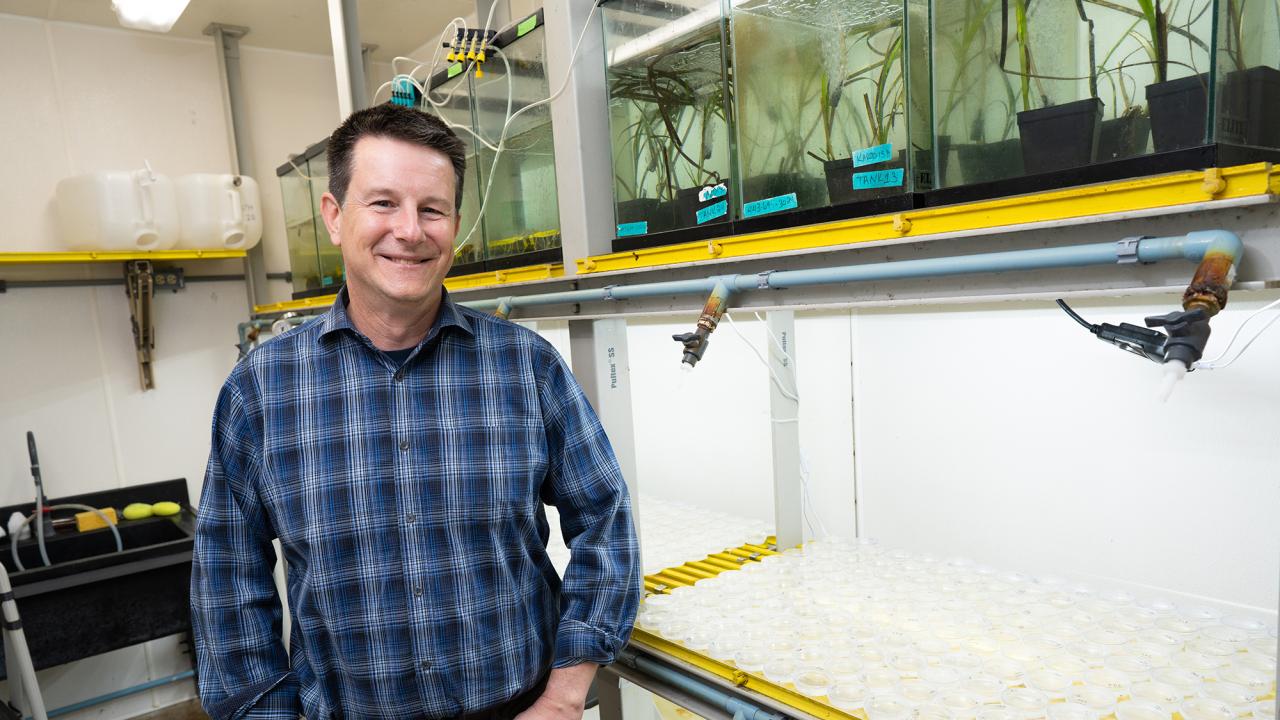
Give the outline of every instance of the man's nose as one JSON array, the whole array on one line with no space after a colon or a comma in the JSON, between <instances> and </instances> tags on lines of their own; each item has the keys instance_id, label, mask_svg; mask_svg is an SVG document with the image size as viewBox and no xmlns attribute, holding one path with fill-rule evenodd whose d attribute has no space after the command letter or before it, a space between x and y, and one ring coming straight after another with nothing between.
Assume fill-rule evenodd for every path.
<instances>
[{"instance_id":1,"label":"man's nose","mask_svg":"<svg viewBox=\"0 0 1280 720\"><path fill-rule=\"evenodd\" d=\"M420 240L423 235L416 207L410 204L402 204L397 210L392 220L392 230L397 239L406 240Z\"/></svg>"}]
</instances>

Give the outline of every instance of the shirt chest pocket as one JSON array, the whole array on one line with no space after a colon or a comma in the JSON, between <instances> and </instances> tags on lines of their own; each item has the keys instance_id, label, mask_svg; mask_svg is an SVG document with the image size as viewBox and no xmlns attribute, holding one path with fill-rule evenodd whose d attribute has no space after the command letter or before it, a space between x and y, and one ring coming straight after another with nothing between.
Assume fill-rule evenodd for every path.
<instances>
[{"instance_id":1,"label":"shirt chest pocket","mask_svg":"<svg viewBox=\"0 0 1280 720\"><path fill-rule=\"evenodd\" d=\"M429 485L435 511L429 514L447 521L452 513L462 512L471 517L505 517L530 513L539 502L538 495L547 470L547 454L545 432L542 426L517 422L464 423L442 427L435 433L437 440L435 450L438 454L431 466Z\"/></svg>"}]
</instances>

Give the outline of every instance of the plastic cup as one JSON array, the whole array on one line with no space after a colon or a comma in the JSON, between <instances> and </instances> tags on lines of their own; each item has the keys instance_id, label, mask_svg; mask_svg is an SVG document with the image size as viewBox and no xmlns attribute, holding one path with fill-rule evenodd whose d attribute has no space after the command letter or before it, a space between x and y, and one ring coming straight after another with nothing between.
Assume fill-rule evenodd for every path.
<instances>
[{"instance_id":1,"label":"plastic cup","mask_svg":"<svg viewBox=\"0 0 1280 720\"><path fill-rule=\"evenodd\" d=\"M1097 713L1087 706L1068 702L1069 703L1056 703L1050 704L1047 710L1047 716L1049 720L1095 720L1099 717Z\"/></svg>"},{"instance_id":2,"label":"plastic cup","mask_svg":"<svg viewBox=\"0 0 1280 720\"><path fill-rule=\"evenodd\" d=\"M1022 682L1024 673L1023 665L1004 657L993 657L984 662L983 669L986 674L1003 682L1007 685L1015 685Z\"/></svg>"},{"instance_id":3,"label":"plastic cup","mask_svg":"<svg viewBox=\"0 0 1280 720\"><path fill-rule=\"evenodd\" d=\"M749 646L738 650L734 656L734 663L740 669L746 672L758 673L762 671L766 663L771 662L771 655L766 649L758 646Z\"/></svg>"},{"instance_id":4,"label":"plastic cup","mask_svg":"<svg viewBox=\"0 0 1280 720\"><path fill-rule=\"evenodd\" d=\"M1089 663L1073 655L1065 654L1058 654L1044 659L1044 668L1060 673L1072 679L1081 678L1089 668Z\"/></svg>"},{"instance_id":5,"label":"plastic cup","mask_svg":"<svg viewBox=\"0 0 1280 720\"><path fill-rule=\"evenodd\" d=\"M1218 674L1219 680L1240 685L1259 696L1267 694L1274 684L1276 675L1274 667L1268 672L1235 662L1219 669Z\"/></svg>"},{"instance_id":6,"label":"plastic cup","mask_svg":"<svg viewBox=\"0 0 1280 720\"><path fill-rule=\"evenodd\" d=\"M896 695L881 694L871 696L866 702L865 709L869 720L906 720L911 716L912 706L903 698Z\"/></svg>"},{"instance_id":7,"label":"plastic cup","mask_svg":"<svg viewBox=\"0 0 1280 720\"><path fill-rule=\"evenodd\" d=\"M826 695L831 689L834 684L832 677L820 668L809 666L796 670L792 679L792 683L802 694L812 697L821 697Z\"/></svg>"},{"instance_id":8,"label":"plastic cup","mask_svg":"<svg viewBox=\"0 0 1280 720\"><path fill-rule=\"evenodd\" d=\"M1157 703L1140 700L1129 700L1118 703L1115 713L1118 720L1171 720L1171 711L1164 706Z\"/></svg>"},{"instance_id":9,"label":"plastic cup","mask_svg":"<svg viewBox=\"0 0 1280 720\"><path fill-rule=\"evenodd\" d=\"M1111 654L1111 647L1087 641L1080 641L1070 644L1067 648L1070 653L1084 662L1091 668L1100 668L1104 666L1105 659Z\"/></svg>"},{"instance_id":10,"label":"plastic cup","mask_svg":"<svg viewBox=\"0 0 1280 720\"><path fill-rule=\"evenodd\" d=\"M1084 684L1086 685L1073 685L1067 692L1067 702L1086 706L1099 717L1111 714L1115 709L1119 693L1112 689L1096 685Z\"/></svg>"},{"instance_id":11,"label":"plastic cup","mask_svg":"<svg viewBox=\"0 0 1280 720\"><path fill-rule=\"evenodd\" d=\"M977 720L1024 720L1021 714L1002 706L990 706L979 709L977 716Z\"/></svg>"},{"instance_id":12,"label":"plastic cup","mask_svg":"<svg viewBox=\"0 0 1280 720\"><path fill-rule=\"evenodd\" d=\"M1181 704L1179 710L1184 720L1232 720L1236 715L1235 711L1225 703L1205 697L1196 697L1187 700Z\"/></svg>"},{"instance_id":13,"label":"plastic cup","mask_svg":"<svg viewBox=\"0 0 1280 720\"><path fill-rule=\"evenodd\" d=\"M899 674L895 671L889 668L881 667L874 667L864 670L862 677L863 684L875 692L880 692L893 689L899 684L900 678Z\"/></svg>"},{"instance_id":14,"label":"plastic cup","mask_svg":"<svg viewBox=\"0 0 1280 720\"><path fill-rule=\"evenodd\" d=\"M866 688L859 683L841 683L829 692L828 698L832 705L842 710L849 711L862 710L866 702Z\"/></svg>"},{"instance_id":15,"label":"plastic cup","mask_svg":"<svg viewBox=\"0 0 1280 720\"><path fill-rule=\"evenodd\" d=\"M1165 667L1152 671L1152 677L1154 681L1172 686L1177 689L1184 699L1194 696L1198 691L1202 678L1197 674L1184 668L1172 667Z\"/></svg>"},{"instance_id":16,"label":"plastic cup","mask_svg":"<svg viewBox=\"0 0 1280 720\"><path fill-rule=\"evenodd\" d=\"M1016 687L1006 689L1002 695L1002 700L1007 709L1015 713L1023 720L1028 720L1044 717L1050 700L1045 694L1033 689Z\"/></svg>"},{"instance_id":17,"label":"plastic cup","mask_svg":"<svg viewBox=\"0 0 1280 720\"><path fill-rule=\"evenodd\" d=\"M1261 637L1267 634L1268 627L1265 622L1257 618L1241 615L1229 615L1223 617L1221 621L1223 625L1243 630L1251 637Z\"/></svg>"},{"instance_id":18,"label":"plastic cup","mask_svg":"<svg viewBox=\"0 0 1280 720\"><path fill-rule=\"evenodd\" d=\"M763 673L766 678L772 682L779 684L783 684L791 682L797 668L795 661L783 658L775 658L767 662L763 667Z\"/></svg>"},{"instance_id":19,"label":"plastic cup","mask_svg":"<svg viewBox=\"0 0 1280 720\"><path fill-rule=\"evenodd\" d=\"M1223 624L1214 624L1201 629L1199 633L1202 637L1233 645L1238 649L1242 648L1252 636L1246 630Z\"/></svg>"},{"instance_id":20,"label":"plastic cup","mask_svg":"<svg viewBox=\"0 0 1280 720\"><path fill-rule=\"evenodd\" d=\"M912 712L912 720L954 720L952 714L945 708L935 704L918 705Z\"/></svg>"},{"instance_id":21,"label":"plastic cup","mask_svg":"<svg viewBox=\"0 0 1280 720\"><path fill-rule=\"evenodd\" d=\"M1187 650L1171 656L1171 662L1173 666L1190 670L1203 676L1215 674L1223 663L1221 657L1213 657L1194 651Z\"/></svg>"},{"instance_id":22,"label":"plastic cup","mask_svg":"<svg viewBox=\"0 0 1280 720\"><path fill-rule=\"evenodd\" d=\"M1152 669L1150 661L1138 655L1120 654L1109 656L1104 662L1104 667L1113 670L1126 674L1134 682L1147 679Z\"/></svg>"},{"instance_id":23,"label":"plastic cup","mask_svg":"<svg viewBox=\"0 0 1280 720\"><path fill-rule=\"evenodd\" d=\"M1145 681L1132 684L1129 693L1131 699L1148 701L1165 706L1176 707L1185 699L1184 693L1177 686L1155 681Z\"/></svg>"},{"instance_id":24,"label":"plastic cup","mask_svg":"<svg viewBox=\"0 0 1280 720\"><path fill-rule=\"evenodd\" d=\"M973 720L976 716L977 710L982 703L980 699L963 689L957 688L940 691L934 701L947 709L956 720Z\"/></svg>"},{"instance_id":25,"label":"plastic cup","mask_svg":"<svg viewBox=\"0 0 1280 720\"><path fill-rule=\"evenodd\" d=\"M1186 618L1179 616L1168 616L1159 618L1156 622L1156 627L1172 632L1184 635L1195 633L1199 628L1197 624Z\"/></svg>"},{"instance_id":26,"label":"plastic cup","mask_svg":"<svg viewBox=\"0 0 1280 720\"><path fill-rule=\"evenodd\" d=\"M1277 641L1275 637L1270 635L1251 639L1247 646L1250 653L1256 653L1268 656L1274 659L1277 655Z\"/></svg>"},{"instance_id":27,"label":"plastic cup","mask_svg":"<svg viewBox=\"0 0 1280 720\"><path fill-rule=\"evenodd\" d=\"M938 688L949 687L958 684L963 677L961 671L951 667L945 666L929 666L922 669L919 674L919 679Z\"/></svg>"},{"instance_id":28,"label":"plastic cup","mask_svg":"<svg viewBox=\"0 0 1280 720\"><path fill-rule=\"evenodd\" d=\"M917 680L903 682L898 688L898 693L909 701L918 705L931 702L936 694L936 689L929 683Z\"/></svg>"},{"instance_id":29,"label":"plastic cup","mask_svg":"<svg viewBox=\"0 0 1280 720\"><path fill-rule=\"evenodd\" d=\"M1085 676L1086 683L1114 691L1117 695L1126 693L1131 682L1130 676L1125 673L1108 668L1089 670Z\"/></svg>"},{"instance_id":30,"label":"plastic cup","mask_svg":"<svg viewBox=\"0 0 1280 720\"><path fill-rule=\"evenodd\" d=\"M1229 658L1235 655L1238 651L1236 645L1206 637L1200 637L1188 643L1188 649L1206 655L1217 658Z\"/></svg>"},{"instance_id":31,"label":"plastic cup","mask_svg":"<svg viewBox=\"0 0 1280 720\"><path fill-rule=\"evenodd\" d=\"M1277 711L1277 704L1275 699L1258 701L1254 706L1252 712L1254 720L1275 720Z\"/></svg>"},{"instance_id":32,"label":"plastic cup","mask_svg":"<svg viewBox=\"0 0 1280 720\"><path fill-rule=\"evenodd\" d=\"M1029 671L1026 675L1027 684L1031 687L1044 693L1053 701L1064 699L1068 688L1072 686L1072 679L1064 674L1045 668Z\"/></svg>"},{"instance_id":33,"label":"plastic cup","mask_svg":"<svg viewBox=\"0 0 1280 720\"><path fill-rule=\"evenodd\" d=\"M1257 699L1257 694L1244 686L1235 683L1225 682L1207 682L1202 683L1199 694L1227 704L1238 712L1248 712Z\"/></svg>"}]
</instances>

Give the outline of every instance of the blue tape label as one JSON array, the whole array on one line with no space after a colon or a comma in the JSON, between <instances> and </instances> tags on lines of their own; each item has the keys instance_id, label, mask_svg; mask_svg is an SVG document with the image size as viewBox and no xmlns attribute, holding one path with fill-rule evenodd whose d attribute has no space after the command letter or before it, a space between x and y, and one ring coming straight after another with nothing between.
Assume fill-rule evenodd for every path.
<instances>
[{"instance_id":1,"label":"blue tape label","mask_svg":"<svg viewBox=\"0 0 1280 720\"><path fill-rule=\"evenodd\" d=\"M743 206L743 217L748 218L798 208L797 196L795 192L748 203Z\"/></svg>"},{"instance_id":2,"label":"blue tape label","mask_svg":"<svg viewBox=\"0 0 1280 720\"><path fill-rule=\"evenodd\" d=\"M698 196L699 202L705 202L720 197L724 197L727 193L727 186L723 183L713 186L703 187L700 191Z\"/></svg>"},{"instance_id":3,"label":"blue tape label","mask_svg":"<svg viewBox=\"0 0 1280 720\"><path fill-rule=\"evenodd\" d=\"M642 221L638 222L625 223L617 225L617 237L625 237L639 235L643 235L648 233L648 225L647 221Z\"/></svg>"},{"instance_id":4,"label":"blue tape label","mask_svg":"<svg viewBox=\"0 0 1280 720\"><path fill-rule=\"evenodd\" d=\"M854 174L852 179L853 189L858 190L898 187L904 185L904 169L899 168L891 170L873 171Z\"/></svg>"},{"instance_id":5,"label":"blue tape label","mask_svg":"<svg viewBox=\"0 0 1280 720\"><path fill-rule=\"evenodd\" d=\"M883 144L856 151L853 156L853 164L855 168L887 161L891 159L892 155L892 144Z\"/></svg>"},{"instance_id":6,"label":"blue tape label","mask_svg":"<svg viewBox=\"0 0 1280 720\"><path fill-rule=\"evenodd\" d=\"M698 210L697 213L697 223L702 224L709 221L726 215L728 211L727 200L722 200L714 204Z\"/></svg>"}]
</instances>

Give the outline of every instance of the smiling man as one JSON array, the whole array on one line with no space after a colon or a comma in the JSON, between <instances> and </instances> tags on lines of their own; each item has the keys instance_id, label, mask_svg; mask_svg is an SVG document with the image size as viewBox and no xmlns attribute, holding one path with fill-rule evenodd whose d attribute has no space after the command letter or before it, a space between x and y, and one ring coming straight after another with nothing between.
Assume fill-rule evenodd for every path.
<instances>
[{"instance_id":1,"label":"smiling man","mask_svg":"<svg viewBox=\"0 0 1280 720\"><path fill-rule=\"evenodd\" d=\"M465 157L462 142L436 117L408 108L384 105L353 113L335 132L327 147L332 177L321 208L333 242L342 249L347 281L328 314L257 348L233 370L217 400L209 464L201 497L192 572L192 613L201 699L212 718L517 718L579 718L595 668L612 661L628 637L641 589L637 546L625 484L602 427L563 361L545 340L517 325L455 305L443 287L459 226ZM557 505L572 559L562 581L545 554L548 532L543 503ZM288 654L280 641L282 614L271 573L277 537L288 566L287 593L293 620Z\"/></svg>"}]
</instances>

